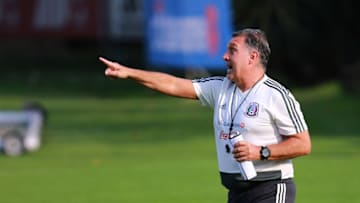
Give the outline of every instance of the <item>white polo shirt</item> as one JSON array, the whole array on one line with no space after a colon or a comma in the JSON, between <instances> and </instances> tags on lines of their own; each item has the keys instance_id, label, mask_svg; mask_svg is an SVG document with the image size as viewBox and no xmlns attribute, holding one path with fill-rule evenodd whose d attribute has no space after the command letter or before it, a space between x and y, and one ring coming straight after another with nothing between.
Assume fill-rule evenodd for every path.
<instances>
[{"instance_id":1,"label":"white polo shirt","mask_svg":"<svg viewBox=\"0 0 360 203\"><path fill-rule=\"evenodd\" d=\"M233 119L233 131L238 131L242 133L246 141L258 146L275 144L281 142L284 137L299 133L307 130L307 126L305 121L299 104L288 90L279 83L265 75L259 82L249 90L242 92L235 84L225 77L211 77L193 80L193 84L197 95L201 103L214 108L214 118L213 120L218 160L219 171L225 173L239 173L239 169L237 163L232 154L226 147L229 143L229 129ZM253 161L255 168L257 172L274 171L281 171L281 179L290 178L294 177L293 166L291 160L267 160L265 161Z\"/></svg>"}]
</instances>

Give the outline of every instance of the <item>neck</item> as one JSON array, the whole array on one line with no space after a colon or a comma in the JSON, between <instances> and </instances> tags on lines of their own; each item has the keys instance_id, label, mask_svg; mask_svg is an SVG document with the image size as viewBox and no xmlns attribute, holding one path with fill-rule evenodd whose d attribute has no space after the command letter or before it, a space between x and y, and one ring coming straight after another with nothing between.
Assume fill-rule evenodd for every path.
<instances>
[{"instance_id":1,"label":"neck","mask_svg":"<svg viewBox=\"0 0 360 203\"><path fill-rule=\"evenodd\" d=\"M244 92L252 88L253 87L264 77L265 73L260 73L262 74L257 74L252 77L248 77L242 78L242 80L236 83L236 84L242 92Z\"/></svg>"}]
</instances>

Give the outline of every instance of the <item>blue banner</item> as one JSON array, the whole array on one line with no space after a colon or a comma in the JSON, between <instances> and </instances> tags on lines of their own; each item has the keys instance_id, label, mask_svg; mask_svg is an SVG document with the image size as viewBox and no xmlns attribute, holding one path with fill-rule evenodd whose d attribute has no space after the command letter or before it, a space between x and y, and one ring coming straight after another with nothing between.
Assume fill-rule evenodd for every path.
<instances>
[{"instance_id":1,"label":"blue banner","mask_svg":"<svg viewBox=\"0 0 360 203\"><path fill-rule=\"evenodd\" d=\"M195 67L205 67L209 69L215 69L223 67L224 63L222 57L226 49L227 42L231 37L232 30L231 21L231 15L229 5L229 0L146 0L145 3L146 16L145 14L146 24L146 51L148 63L159 66L166 66L182 68Z\"/></svg>"}]
</instances>

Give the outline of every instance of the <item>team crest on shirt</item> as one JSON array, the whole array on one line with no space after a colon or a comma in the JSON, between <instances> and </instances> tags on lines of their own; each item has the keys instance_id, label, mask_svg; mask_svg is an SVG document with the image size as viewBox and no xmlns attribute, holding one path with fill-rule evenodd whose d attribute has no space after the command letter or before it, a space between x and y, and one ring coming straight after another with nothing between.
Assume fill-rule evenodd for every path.
<instances>
[{"instance_id":1,"label":"team crest on shirt","mask_svg":"<svg viewBox=\"0 0 360 203\"><path fill-rule=\"evenodd\" d=\"M248 107L247 110L246 115L249 117L256 117L258 115L259 109L259 104L255 102L251 102Z\"/></svg>"}]
</instances>

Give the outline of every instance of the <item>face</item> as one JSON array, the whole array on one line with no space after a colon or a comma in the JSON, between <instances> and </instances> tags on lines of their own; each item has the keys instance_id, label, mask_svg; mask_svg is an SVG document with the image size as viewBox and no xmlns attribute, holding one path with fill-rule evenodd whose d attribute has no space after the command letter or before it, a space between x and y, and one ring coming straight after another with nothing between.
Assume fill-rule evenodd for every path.
<instances>
[{"instance_id":1,"label":"face","mask_svg":"<svg viewBox=\"0 0 360 203\"><path fill-rule=\"evenodd\" d=\"M227 47L227 51L224 53L223 58L226 63L227 67L227 76L231 81L236 82L241 74L241 73L247 66L249 64L250 52L244 41L245 37L241 36L236 36L231 39Z\"/></svg>"}]
</instances>

